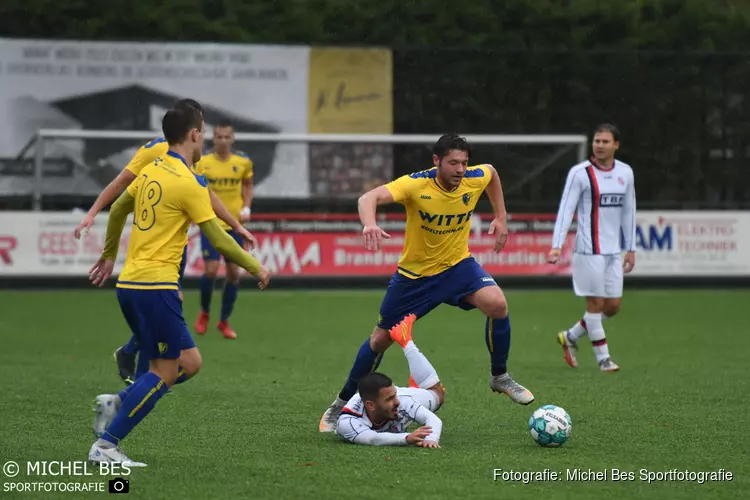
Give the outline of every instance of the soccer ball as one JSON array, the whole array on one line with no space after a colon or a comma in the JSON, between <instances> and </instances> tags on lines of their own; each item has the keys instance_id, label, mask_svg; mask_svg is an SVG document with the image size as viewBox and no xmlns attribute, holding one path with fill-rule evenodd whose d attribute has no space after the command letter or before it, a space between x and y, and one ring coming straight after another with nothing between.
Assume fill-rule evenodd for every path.
<instances>
[{"instance_id":1,"label":"soccer ball","mask_svg":"<svg viewBox=\"0 0 750 500\"><path fill-rule=\"evenodd\" d=\"M529 419L529 431L531 436L538 445L545 447L557 447L561 446L568 440L571 435L572 429L572 420L568 413L561 407L553 405L545 405L535 411Z\"/></svg>"}]
</instances>

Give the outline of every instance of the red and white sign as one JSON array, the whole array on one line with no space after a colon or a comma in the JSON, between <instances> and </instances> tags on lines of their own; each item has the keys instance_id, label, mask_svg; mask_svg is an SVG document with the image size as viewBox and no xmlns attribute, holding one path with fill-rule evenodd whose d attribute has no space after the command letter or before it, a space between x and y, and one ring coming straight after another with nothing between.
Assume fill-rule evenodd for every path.
<instances>
[{"instance_id":1,"label":"red and white sign","mask_svg":"<svg viewBox=\"0 0 750 500\"><path fill-rule=\"evenodd\" d=\"M317 277L334 276L390 276L395 270L402 250L404 218L402 214L383 216L380 224L393 238L384 241L381 251L372 252L364 250L357 215L274 214L270 215L257 214L249 226L259 241L259 246L253 253L272 273L282 276ZM750 275L750 214L733 212L638 212L636 266L633 274L639 276ZM90 232L77 241L72 231L81 219L81 214L46 212L0 212L0 274L7 276L85 276L104 248L107 214L101 214ZM563 256L564 265L548 265L545 259L551 243L554 215L514 215L509 221L510 236L502 253L493 252L494 238L486 234L491 217L474 215L469 247L474 257L493 275L536 276L568 275L574 233L570 232ZM198 228L190 228L186 276L199 276L204 272ZM121 269L129 242L130 224L125 224L115 273Z\"/></svg>"},{"instance_id":2,"label":"red and white sign","mask_svg":"<svg viewBox=\"0 0 750 500\"><path fill-rule=\"evenodd\" d=\"M79 240L75 239L73 232L83 215L55 212L0 212L0 275L47 276L87 276L89 270L99 257L104 247L107 219L106 213L97 218L95 226ZM121 240L116 272L120 270L124 261L130 234L130 223L126 223Z\"/></svg>"},{"instance_id":3,"label":"red and white sign","mask_svg":"<svg viewBox=\"0 0 750 500\"><path fill-rule=\"evenodd\" d=\"M360 234L330 233L256 233L260 245L253 253L270 272L283 276L387 276L393 274L396 269L403 245L403 234L391 234L392 238L384 241L382 250L373 252L365 250ZM493 251L494 240L491 236L471 240L470 249L475 259L491 273L499 275L537 275L570 273L568 266L547 265L545 261L551 239L551 234L532 233L512 233L504 250L498 254ZM197 276L204 272L200 249L200 235L190 238L186 276Z\"/></svg>"}]
</instances>

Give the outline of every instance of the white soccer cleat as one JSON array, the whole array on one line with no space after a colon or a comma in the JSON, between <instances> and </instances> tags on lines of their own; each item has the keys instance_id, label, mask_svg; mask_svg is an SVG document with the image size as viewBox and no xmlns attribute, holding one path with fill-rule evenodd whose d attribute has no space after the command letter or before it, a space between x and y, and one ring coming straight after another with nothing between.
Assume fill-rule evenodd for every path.
<instances>
[{"instance_id":1,"label":"white soccer cleat","mask_svg":"<svg viewBox=\"0 0 750 500\"><path fill-rule=\"evenodd\" d=\"M619 371L620 367L613 361L609 357L599 362L600 370L603 372L614 372Z\"/></svg>"},{"instance_id":2,"label":"white soccer cleat","mask_svg":"<svg viewBox=\"0 0 750 500\"><path fill-rule=\"evenodd\" d=\"M119 399L117 395L103 394L96 397L93 403L93 410L95 414L93 421L93 430L95 438L101 438L107 428L114 418L119 408Z\"/></svg>"},{"instance_id":3,"label":"white soccer cleat","mask_svg":"<svg viewBox=\"0 0 750 500\"><path fill-rule=\"evenodd\" d=\"M533 402L535 398L531 392L527 389L513 380L507 372L506 374L495 376L490 376L489 386L495 392L506 394L515 403L527 405Z\"/></svg>"},{"instance_id":4,"label":"white soccer cleat","mask_svg":"<svg viewBox=\"0 0 750 500\"><path fill-rule=\"evenodd\" d=\"M122 451L118 446L105 448L94 443L91 448L88 457L89 462L96 464L107 463L116 463L131 467L146 467L147 464L130 460Z\"/></svg>"},{"instance_id":5,"label":"white soccer cleat","mask_svg":"<svg viewBox=\"0 0 750 500\"><path fill-rule=\"evenodd\" d=\"M330 433L335 432L337 422L342 410L346 403L346 402L337 397L335 401L330 405L321 418L319 425L319 431L323 433Z\"/></svg>"}]
</instances>

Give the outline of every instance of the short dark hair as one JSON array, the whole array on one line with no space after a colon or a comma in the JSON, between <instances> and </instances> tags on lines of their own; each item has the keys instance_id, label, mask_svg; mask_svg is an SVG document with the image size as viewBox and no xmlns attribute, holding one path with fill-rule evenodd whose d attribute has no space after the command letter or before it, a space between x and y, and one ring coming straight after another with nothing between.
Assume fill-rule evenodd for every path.
<instances>
[{"instance_id":1,"label":"short dark hair","mask_svg":"<svg viewBox=\"0 0 750 500\"><path fill-rule=\"evenodd\" d=\"M378 372L371 372L361 377L358 383L358 391L360 396L363 401L375 401L378 399L381 389L389 387L393 385L393 381L387 376Z\"/></svg>"},{"instance_id":2,"label":"short dark hair","mask_svg":"<svg viewBox=\"0 0 750 500\"><path fill-rule=\"evenodd\" d=\"M201 130L203 118L199 110L192 107L177 107L167 111L162 120L162 128L163 134L169 145L181 144L190 130L195 129Z\"/></svg>"},{"instance_id":3,"label":"short dark hair","mask_svg":"<svg viewBox=\"0 0 750 500\"><path fill-rule=\"evenodd\" d=\"M220 128L226 128L228 127L233 129L234 131L234 127L233 125L230 121L226 120L222 120L213 125L213 129Z\"/></svg>"},{"instance_id":4,"label":"short dark hair","mask_svg":"<svg viewBox=\"0 0 750 500\"><path fill-rule=\"evenodd\" d=\"M441 159L447 155L450 150L458 150L467 152L469 155L471 154L470 147L466 139L457 135L458 134L448 133L450 134L445 134L440 137L433 147L433 153Z\"/></svg>"},{"instance_id":5,"label":"short dark hair","mask_svg":"<svg viewBox=\"0 0 750 500\"><path fill-rule=\"evenodd\" d=\"M198 110L202 114L204 114L204 111L201 105L196 100L190 99L182 99L177 101L173 107L176 109L177 108L189 107Z\"/></svg>"},{"instance_id":6,"label":"short dark hair","mask_svg":"<svg viewBox=\"0 0 750 500\"><path fill-rule=\"evenodd\" d=\"M613 138L615 142L620 142L621 137L619 129L613 124L609 123L602 123L597 126L594 131L594 136L598 133L604 133L608 132L611 133Z\"/></svg>"}]
</instances>

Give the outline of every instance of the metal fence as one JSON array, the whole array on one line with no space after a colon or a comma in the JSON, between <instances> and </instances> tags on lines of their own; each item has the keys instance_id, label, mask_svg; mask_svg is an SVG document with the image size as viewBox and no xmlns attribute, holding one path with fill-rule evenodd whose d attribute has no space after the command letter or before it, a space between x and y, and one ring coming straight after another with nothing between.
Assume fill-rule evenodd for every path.
<instances>
[{"instance_id":1,"label":"metal fence","mask_svg":"<svg viewBox=\"0 0 750 500\"><path fill-rule=\"evenodd\" d=\"M654 208L750 208L750 119L749 54L711 54L607 52L512 52L481 50L399 50L394 53L395 93L394 112L398 133L437 132L450 129L473 134L502 129L504 133L589 133L599 122L612 121L622 130L623 142L618 156L635 168L639 205ZM548 204L546 188L533 192L520 192L510 197L510 203ZM542 176L536 182L559 189L559 178Z\"/></svg>"}]
</instances>

